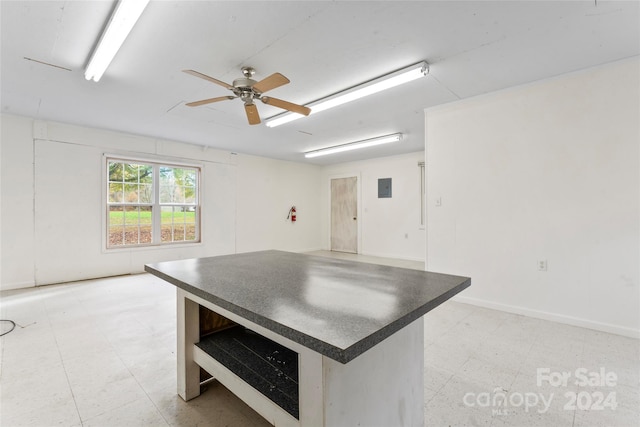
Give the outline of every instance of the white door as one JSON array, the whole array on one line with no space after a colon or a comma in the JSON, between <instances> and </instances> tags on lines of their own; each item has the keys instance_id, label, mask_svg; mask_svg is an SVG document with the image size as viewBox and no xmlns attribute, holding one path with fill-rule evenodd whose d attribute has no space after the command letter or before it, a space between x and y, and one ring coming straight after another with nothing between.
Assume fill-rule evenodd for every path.
<instances>
[{"instance_id":1,"label":"white door","mask_svg":"<svg viewBox=\"0 0 640 427\"><path fill-rule=\"evenodd\" d=\"M347 177L349 178L331 179L331 250L340 252L357 253L357 177Z\"/></svg>"}]
</instances>

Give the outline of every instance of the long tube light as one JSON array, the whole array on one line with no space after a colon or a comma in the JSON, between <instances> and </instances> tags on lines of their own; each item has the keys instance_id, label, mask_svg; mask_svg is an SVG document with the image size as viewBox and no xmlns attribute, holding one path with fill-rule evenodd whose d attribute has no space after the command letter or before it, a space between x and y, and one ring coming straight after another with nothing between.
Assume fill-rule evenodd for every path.
<instances>
[{"instance_id":1,"label":"long tube light","mask_svg":"<svg viewBox=\"0 0 640 427\"><path fill-rule=\"evenodd\" d=\"M394 133L396 134L387 135L373 138L325 148L304 153L306 158L310 158L342 152L385 144L387 143L398 142L402 140L403 134L401 133Z\"/></svg>"},{"instance_id":2,"label":"long tube light","mask_svg":"<svg viewBox=\"0 0 640 427\"><path fill-rule=\"evenodd\" d=\"M417 79L426 76L429 72L429 67L426 61L421 62L348 89L318 100L312 102L306 105L311 108L311 114L315 114L320 112L373 94ZM278 114L272 118L265 121L265 125L269 127L275 127L298 119L305 116L295 113L289 113Z\"/></svg>"},{"instance_id":3,"label":"long tube light","mask_svg":"<svg viewBox=\"0 0 640 427\"><path fill-rule=\"evenodd\" d=\"M98 82L108 67L130 32L149 2L149 0L119 0L119 1L101 38L93 54L85 71L85 79Z\"/></svg>"}]
</instances>

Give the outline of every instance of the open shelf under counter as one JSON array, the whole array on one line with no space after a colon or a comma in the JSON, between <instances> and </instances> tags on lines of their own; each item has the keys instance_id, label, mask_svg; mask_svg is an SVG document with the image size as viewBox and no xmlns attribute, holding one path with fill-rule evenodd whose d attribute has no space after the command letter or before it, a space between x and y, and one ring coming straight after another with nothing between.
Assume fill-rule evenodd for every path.
<instances>
[{"instance_id":1,"label":"open shelf under counter","mask_svg":"<svg viewBox=\"0 0 640 427\"><path fill-rule=\"evenodd\" d=\"M211 334L201 338L200 342L195 345L208 355L249 385L297 419L299 418L298 356L297 353L242 326L236 326L229 329Z\"/></svg>"}]
</instances>

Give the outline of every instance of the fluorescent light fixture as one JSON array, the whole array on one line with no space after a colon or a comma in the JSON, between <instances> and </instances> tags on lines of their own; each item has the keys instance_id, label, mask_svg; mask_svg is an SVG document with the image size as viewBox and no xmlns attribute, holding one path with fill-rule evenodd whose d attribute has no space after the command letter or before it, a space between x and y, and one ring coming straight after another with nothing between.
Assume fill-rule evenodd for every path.
<instances>
[{"instance_id":1,"label":"fluorescent light fixture","mask_svg":"<svg viewBox=\"0 0 640 427\"><path fill-rule=\"evenodd\" d=\"M403 134L401 133L394 133L396 134L387 135L364 140L349 143L312 151L304 153L306 158L310 158L342 152L385 144L387 143L398 142L402 140Z\"/></svg>"},{"instance_id":2,"label":"fluorescent light fixture","mask_svg":"<svg viewBox=\"0 0 640 427\"><path fill-rule=\"evenodd\" d=\"M149 0L119 0L119 1L101 38L93 54L85 71L85 79L98 82L108 67L128 35L149 2Z\"/></svg>"},{"instance_id":3,"label":"fluorescent light fixture","mask_svg":"<svg viewBox=\"0 0 640 427\"><path fill-rule=\"evenodd\" d=\"M421 62L356 86L310 103L305 106L311 107L311 114L315 114L320 112L373 94L417 79L427 75L429 71L429 67L426 61ZM287 123L305 116L295 113L283 113L265 121L265 125L269 127L275 127Z\"/></svg>"}]
</instances>

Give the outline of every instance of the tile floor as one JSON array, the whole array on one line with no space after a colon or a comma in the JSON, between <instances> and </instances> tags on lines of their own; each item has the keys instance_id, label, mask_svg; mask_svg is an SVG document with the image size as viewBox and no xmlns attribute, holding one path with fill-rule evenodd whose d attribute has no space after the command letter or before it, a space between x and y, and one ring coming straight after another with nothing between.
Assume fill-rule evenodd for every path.
<instances>
[{"instance_id":1,"label":"tile floor","mask_svg":"<svg viewBox=\"0 0 640 427\"><path fill-rule=\"evenodd\" d=\"M5 292L0 293L0 318L14 320L18 325L15 330L0 339L0 426L267 426L263 419L216 382L210 383L199 398L186 403L176 396L175 349L175 288L151 275L141 274ZM425 331L425 414L426 426L640 426L640 341L618 336L449 301L427 315ZM422 269L421 263L357 256L360 261ZM607 386L575 385L584 377L597 379L602 368L609 377ZM566 383L551 384L567 371L570 376ZM546 369L541 384L537 384L538 369Z\"/></svg>"}]
</instances>

